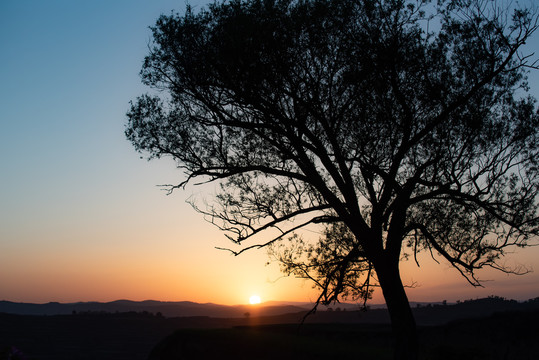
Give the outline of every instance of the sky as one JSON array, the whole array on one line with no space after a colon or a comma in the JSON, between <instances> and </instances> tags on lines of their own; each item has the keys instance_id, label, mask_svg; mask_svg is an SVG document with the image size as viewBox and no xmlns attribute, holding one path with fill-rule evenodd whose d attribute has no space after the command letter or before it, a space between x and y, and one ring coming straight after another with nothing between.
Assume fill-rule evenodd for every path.
<instances>
[{"instance_id":1,"label":"sky","mask_svg":"<svg viewBox=\"0 0 539 360\"><path fill-rule=\"evenodd\" d=\"M149 161L142 160L123 135L129 102L146 91L138 76L150 39L150 27L161 14L169 14L172 9L183 12L186 2L163 0L99 0L89 1L63 0L1 0L0 9L0 300L42 303L46 302L111 301L118 299L209 302L229 305L246 303L255 293L264 301L312 301L317 298L309 282L281 275L277 264L269 263L265 251L251 251L237 257L214 248L233 245L185 201L192 196L204 196L206 190L192 186L168 196L157 184L181 183L183 176L169 159ZM539 296L539 247L519 251L506 257L508 265L523 265L535 272L519 277L484 270L478 276L487 281L484 288L473 288L446 263L437 264L426 255L420 257L420 269L412 261L402 264L402 281L411 286L407 291L411 301L452 301L494 295L523 300ZM539 77L534 73L530 83L534 96L539 97ZM195 10L204 5L204 1L189 0ZM383 303L382 295L377 290L372 303ZM530 49L539 48L539 36Z\"/></svg>"}]
</instances>

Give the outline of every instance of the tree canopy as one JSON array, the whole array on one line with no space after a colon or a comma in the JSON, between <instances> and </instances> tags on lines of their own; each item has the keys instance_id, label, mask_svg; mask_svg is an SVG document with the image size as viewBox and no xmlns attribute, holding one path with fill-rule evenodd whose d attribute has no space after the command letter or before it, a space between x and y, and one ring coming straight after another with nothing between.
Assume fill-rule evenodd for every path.
<instances>
[{"instance_id":1,"label":"tree canopy","mask_svg":"<svg viewBox=\"0 0 539 360\"><path fill-rule=\"evenodd\" d=\"M171 156L185 173L186 180L171 186L171 191L195 180L219 182L221 190L207 207L197 209L223 230L243 250L271 245L286 271L312 279L321 289L320 301L331 302L344 295L367 300L373 285L381 286L395 329L410 321L409 308L397 267L406 250L413 256L422 249L441 256L477 286L476 269L488 266L508 271L498 261L509 246L526 246L538 236L538 143L539 115L535 99L527 95L526 70L538 68L536 61L521 49L538 26L537 14L528 9L510 9L500 2L477 0L418 1L392 0L255 0L216 3L195 13L190 7L184 14L161 15L153 29L153 41L141 72L142 82L156 91L132 101L125 134L137 149L151 157ZM313 225L325 227L319 241L305 242L300 230Z\"/></svg>"}]
</instances>

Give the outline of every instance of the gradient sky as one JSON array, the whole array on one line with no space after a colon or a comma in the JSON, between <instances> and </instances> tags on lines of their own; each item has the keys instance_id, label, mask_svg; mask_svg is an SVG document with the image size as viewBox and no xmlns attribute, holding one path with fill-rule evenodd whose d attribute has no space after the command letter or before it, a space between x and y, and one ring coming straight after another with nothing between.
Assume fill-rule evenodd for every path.
<instances>
[{"instance_id":1,"label":"gradient sky","mask_svg":"<svg viewBox=\"0 0 539 360\"><path fill-rule=\"evenodd\" d=\"M297 279L281 277L276 264L266 265L267 257L264 251L252 252L236 258L214 246L231 246L220 232L192 210L184 200L203 191L195 186L168 196L155 185L180 182L183 178L170 160L142 161L123 135L129 101L146 91L138 76L150 37L148 26L153 25L158 16L174 9L183 12L185 2L164 0L96 0L92 1L58 0L1 0L0 8L0 300L39 302L111 301L115 299L211 302L225 304L246 303L251 295L258 294L263 300L311 301L316 297L309 284ZM421 269L411 262L402 265L403 280L408 284L417 283L408 292L411 301L455 300L495 295L518 299L526 299L539 296L539 248L521 250L506 258L508 264L521 264L537 271L524 276L513 276L487 271L478 274L488 280L483 288L473 288L445 263L439 265L425 255L420 258ZM535 73L531 78L532 93L538 97L539 77ZM190 0L195 9L206 2ZM372 302L384 302L378 292ZM532 48L539 48L536 35Z\"/></svg>"}]
</instances>

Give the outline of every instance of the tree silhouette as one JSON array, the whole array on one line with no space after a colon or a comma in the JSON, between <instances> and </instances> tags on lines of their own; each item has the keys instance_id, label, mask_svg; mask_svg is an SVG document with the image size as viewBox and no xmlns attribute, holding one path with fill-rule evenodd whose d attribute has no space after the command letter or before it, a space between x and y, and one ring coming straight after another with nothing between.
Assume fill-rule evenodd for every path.
<instances>
[{"instance_id":1,"label":"tree silhouette","mask_svg":"<svg viewBox=\"0 0 539 360\"><path fill-rule=\"evenodd\" d=\"M187 176L184 182L169 186L172 192L197 178L220 183L220 191L205 208L195 207L241 247L233 253L270 246L286 271L308 277L321 289L320 301L330 303L344 296L366 300L374 285L380 286L388 307L396 340L395 358L414 358L418 355L415 324L399 273L400 259L423 250L442 256L476 286L475 270L487 266L511 272L497 262L509 246L527 246L538 233L537 199L538 187L538 135L539 115L533 99L527 95L526 70L538 67L521 49L537 27L537 16L529 10L502 8L490 1L472 0L440 1L437 6L426 1L384 0L302 0L218 2L196 13L189 6L185 14L161 15L153 29L153 41L141 72L142 82L157 92L139 97L129 109L126 136L138 150L152 157L171 156ZM302 237L302 229L321 229L323 234L318 241Z\"/></svg>"}]
</instances>

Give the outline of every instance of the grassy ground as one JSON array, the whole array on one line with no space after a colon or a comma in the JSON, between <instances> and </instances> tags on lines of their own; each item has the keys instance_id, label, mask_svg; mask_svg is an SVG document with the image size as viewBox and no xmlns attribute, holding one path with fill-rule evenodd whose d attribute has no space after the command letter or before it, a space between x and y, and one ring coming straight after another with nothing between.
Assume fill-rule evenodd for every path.
<instances>
[{"instance_id":1,"label":"grassy ground","mask_svg":"<svg viewBox=\"0 0 539 360\"><path fill-rule=\"evenodd\" d=\"M124 360L235 359L334 359L345 358L378 359L392 359L392 340L389 326L381 324L305 324L300 327L296 324L246 326L245 319L181 318L170 319L148 316L126 316L121 314L105 316L24 316L0 314L0 360L7 359L11 347L16 346L27 360L91 360ZM454 321L444 326L419 327L421 360L463 360L502 359L535 360L539 351L539 310L522 312L505 312L483 318Z\"/></svg>"},{"instance_id":2,"label":"grassy ground","mask_svg":"<svg viewBox=\"0 0 539 360\"><path fill-rule=\"evenodd\" d=\"M154 348L149 360L203 359L213 359L217 358L232 359L324 359L353 358L382 360L392 358L392 341L390 327L386 325L348 324L306 324L300 328L296 325L276 325L213 330L180 330L168 337ZM537 360L539 352L539 310L526 312L509 312L497 314L485 318L456 321L443 326L419 327L420 351L420 360Z\"/></svg>"},{"instance_id":3,"label":"grassy ground","mask_svg":"<svg viewBox=\"0 0 539 360\"><path fill-rule=\"evenodd\" d=\"M539 310L521 312L508 312L498 313L485 318L455 321L443 326L420 329L420 340L422 359L429 360L451 360L455 359L486 360L534 360L539 359Z\"/></svg>"},{"instance_id":4,"label":"grassy ground","mask_svg":"<svg viewBox=\"0 0 539 360\"><path fill-rule=\"evenodd\" d=\"M252 327L239 327L231 329L197 330L181 330L174 333L158 345L149 357L150 360L169 359L253 359L331 359L355 357L365 359L391 359L392 355L388 334L390 328L384 327L369 328L346 325L333 325L327 324L321 325L307 324L298 329L298 325L279 325Z\"/></svg>"}]
</instances>

